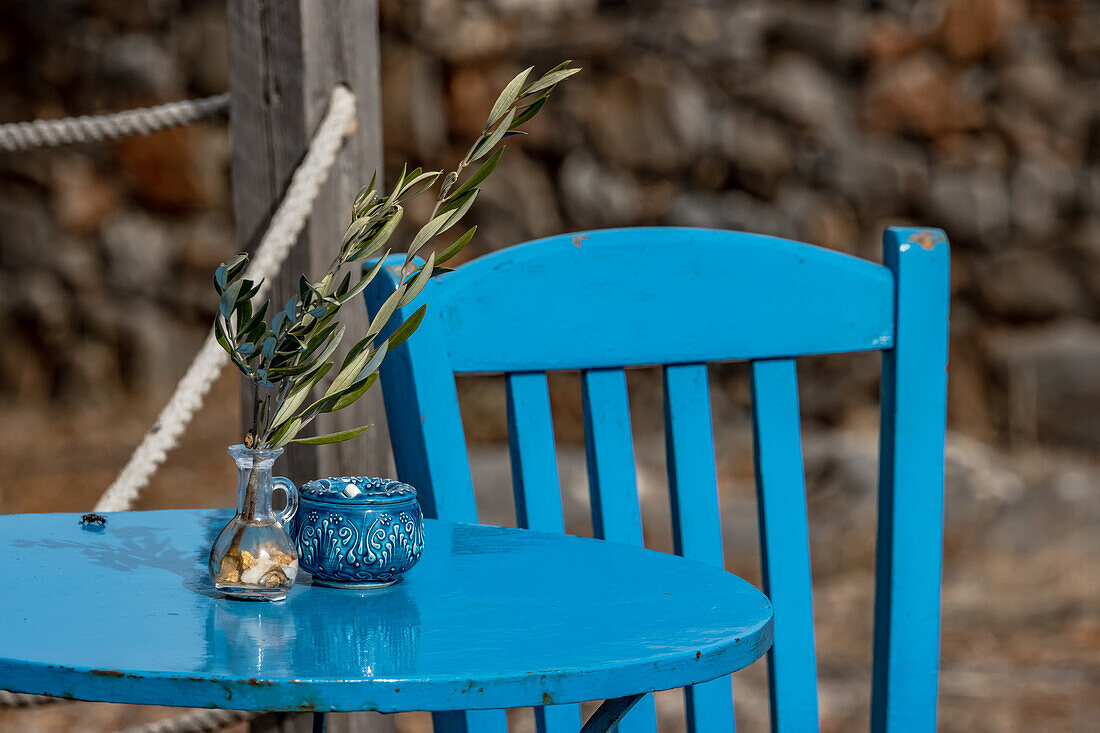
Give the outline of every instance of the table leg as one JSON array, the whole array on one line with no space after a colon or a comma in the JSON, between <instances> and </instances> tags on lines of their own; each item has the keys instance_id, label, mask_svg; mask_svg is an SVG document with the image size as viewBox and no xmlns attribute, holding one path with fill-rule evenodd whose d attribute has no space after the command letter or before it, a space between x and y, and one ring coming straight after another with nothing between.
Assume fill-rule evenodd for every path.
<instances>
[{"instance_id":1,"label":"table leg","mask_svg":"<svg viewBox=\"0 0 1100 733\"><path fill-rule=\"evenodd\" d=\"M584 725L579 733L614 733L617 729L619 723L638 701L644 697L643 693L605 700Z\"/></svg>"}]
</instances>

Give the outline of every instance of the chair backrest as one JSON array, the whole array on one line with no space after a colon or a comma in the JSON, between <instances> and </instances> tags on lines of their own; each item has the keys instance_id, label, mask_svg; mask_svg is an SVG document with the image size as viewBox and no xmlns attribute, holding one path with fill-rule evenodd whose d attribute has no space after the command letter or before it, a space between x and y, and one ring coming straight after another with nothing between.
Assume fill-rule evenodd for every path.
<instances>
[{"instance_id":1,"label":"chair backrest","mask_svg":"<svg viewBox=\"0 0 1100 733\"><path fill-rule=\"evenodd\" d=\"M478 521L455 384L456 373L505 373L508 425L518 525L560 533L563 523L546 370L581 369L592 519L596 537L641 544L642 534L624 366L662 365L666 441L675 552L706 562L723 565L706 362L751 360L756 476L764 589L774 603L774 646L768 657L773 730L804 731L819 728L807 516L794 356L879 349L883 353L872 709L873 731L930 731L935 730L943 496L949 253L946 238L940 230L889 228L884 235L884 266L806 244L739 232L675 228L646 228L591 231L534 241L485 256L437 278L399 316L428 305L420 330L386 358L381 375L398 474L419 488L427 515L462 521ZM688 730L701 732L733 729L729 680L720 680L687 690ZM454 713L437 717L437 729L489 729L502 724L502 715ZM575 705L537 710L540 730L578 730ZM401 267L398 259L367 289L368 308L374 312L392 291ZM632 730L652 729L652 703L633 715Z\"/></svg>"}]
</instances>

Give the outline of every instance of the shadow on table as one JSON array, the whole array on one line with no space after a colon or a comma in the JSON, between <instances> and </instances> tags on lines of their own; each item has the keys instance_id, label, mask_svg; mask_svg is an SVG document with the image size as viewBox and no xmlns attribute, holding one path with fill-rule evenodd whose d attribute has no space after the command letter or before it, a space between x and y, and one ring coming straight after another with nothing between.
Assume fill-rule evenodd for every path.
<instances>
[{"instance_id":1,"label":"shadow on table","mask_svg":"<svg viewBox=\"0 0 1100 733\"><path fill-rule=\"evenodd\" d=\"M86 531L81 541L46 538L34 540L16 540L14 546L23 548L38 547L54 550L79 551L98 566L125 573L144 568L164 570L182 578L184 587L193 592L213 598L224 597L212 586L207 571L207 550L228 519L228 515L220 513L202 520L203 544L197 548L180 549L174 542L173 530L167 527L147 526L108 526L109 535L99 531Z\"/></svg>"}]
</instances>

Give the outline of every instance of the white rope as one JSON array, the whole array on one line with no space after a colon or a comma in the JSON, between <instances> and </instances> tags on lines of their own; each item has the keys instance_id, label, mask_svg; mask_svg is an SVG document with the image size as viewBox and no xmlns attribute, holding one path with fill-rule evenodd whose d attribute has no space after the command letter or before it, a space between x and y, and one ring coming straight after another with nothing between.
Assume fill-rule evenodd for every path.
<instances>
[{"instance_id":1,"label":"white rope","mask_svg":"<svg viewBox=\"0 0 1100 733\"><path fill-rule=\"evenodd\" d=\"M231 725L251 720L260 715L260 712L206 709L189 712L169 719L124 729L123 733L203 733L220 730ZM9 692L0 690L0 706L17 708L36 706L59 701L60 698Z\"/></svg>"},{"instance_id":2,"label":"white rope","mask_svg":"<svg viewBox=\"0 0 1100 733\"><path fill-rule=\"evenodd\" d=\"M181 715L174 718L128 728L120 733L201 733L220 730L234 724L251 720L257 717L260 713L246 711L212 710L199 710Z\"/></svg>"},{"instance_id":3,"label":"white rope","mask_svg":"<svg viewBox=\"0 0 1100 733\"><path fill-rule=\"evenodd\" d=\"M244 277L256 281L265 280L257 296L262 296L287 256L311 212L313 202L327 177L343 138L349 133L355 118L355 96L347 87L339 86L332 91L329 108L309 147L307 154L293 176L283 200L276 211ZM96 512L129 510L141 491L178 441L228 359L211 332L159 416L116 479L95 505Z\"/></svg>"},{"instance_id":4,"label":"white rope","mask_svg":"<svg viewBox=\"0 0 1100 733\"><path fill-rule=\"evenodd\" d=\"M168 128L187 125L225 111L229 104L229 93L201 99L180 101L152 107L135 109L106 115L73 117L54 120L38 120L0 125L0 152L12 152L35 148L110 140L130 136L147 134Z\"/></svg>"},{"instance_id":5,"label":"white rope","mask_svg":"<svg viewBox=\"0 0 1100 733\"><path fill-rule=\"evenodd\" d=\"M0 707L27 707L40 705L55 702L58 698L18 693L13 693L8 691L0 690Z\"/></svg>"},{"instance_id":6,"label":"white rope","mask_svg":"<svg viewBox=\"0 0 1100 733\"><path fill-rule=\"evenodd\" d=\"M251 720L260 715L258 712L206 709L190 712L168 719L126 729L122 733L203 733L211 731L217 731L234 724ZM0 690L0 706L17 708L36 706L60 701L61 698L15 693Z\"/></svg>"}]
</instances>

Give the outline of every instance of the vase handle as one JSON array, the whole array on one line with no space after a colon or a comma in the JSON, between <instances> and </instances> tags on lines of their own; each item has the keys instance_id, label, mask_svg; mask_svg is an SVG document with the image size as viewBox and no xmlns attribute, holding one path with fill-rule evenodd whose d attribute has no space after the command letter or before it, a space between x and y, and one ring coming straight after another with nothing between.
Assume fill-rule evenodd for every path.
<instances>
[{"instance_id":1,"label":"vase handle","mask_svg":"<svg viewBox=\"0 0 1100 733\"><path fill-rule=\"evenodd\" d=\"M286 496L286 505L283 510L275 516L284 527L288 527L290 521L295 515L298 505L298 492L297 488L292 481L285 477L277 476L272 479L273 489L282 489Z\"/></svg>"}]
</instances>

